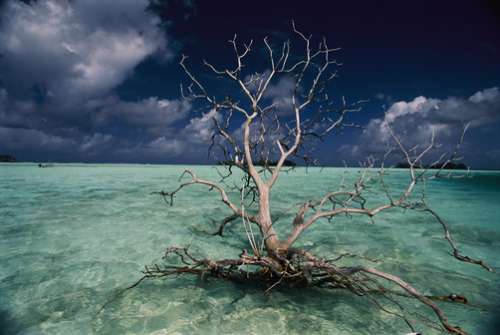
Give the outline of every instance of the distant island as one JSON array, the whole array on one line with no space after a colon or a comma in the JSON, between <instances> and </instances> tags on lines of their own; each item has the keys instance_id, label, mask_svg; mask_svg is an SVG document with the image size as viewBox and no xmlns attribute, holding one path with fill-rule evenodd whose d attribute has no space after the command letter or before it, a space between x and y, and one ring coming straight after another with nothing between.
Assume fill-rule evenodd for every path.
<instances>
[{"instance_id":1,"label":"distant island","mask_svg":"<svg viewBox=\"0 0 500 335\"><path fill-rule=\"evenodd\" d=\"M0 162L16 162L16 159L13 157L9 155L0 155Z\"/></svg>"},{"instance_id":2,"label":"distant island","mask_svg":"<svg viewBox=\"0 0 500 335\"><path fill-rule=\"evenodd\" d=\"M255 166L276 166L278 162L274 161L268 161L260 160L252 163ZM288 160L285 160L283 164L283 166L295 167L296 165L296 163ZM225 162L220 161L216 164L221 165L235 165L234 161L223 161ZM248 163L243 164L246 166L247 164Z\"/></svg>"},{"instance_id":3,"label":"distant island","mask_svg":"<svg viewBox=\"0 0 500 335\"><path fill-rule=\"evenodd\" d=\"M444 169L461 170L466 170L469 168L464 164L462 163L458 164L452 163L448 163L444 166L444 163L439 163L441 164L431 165L424 165L414 166L418 168L429 169L441 169L444 167ZM396 165L396 168L410 168L410 165L407 163L403 163L401 162Z\"/></svg>"}]
</instances>

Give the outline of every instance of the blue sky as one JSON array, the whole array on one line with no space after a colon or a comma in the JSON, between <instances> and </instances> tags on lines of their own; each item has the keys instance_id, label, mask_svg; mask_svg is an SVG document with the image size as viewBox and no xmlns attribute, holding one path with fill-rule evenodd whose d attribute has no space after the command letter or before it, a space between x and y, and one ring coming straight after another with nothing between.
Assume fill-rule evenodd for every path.
<instances>
[{"instance_id":1,"label":"blue sky","mask_svg":"<svg viewBox=\"0 0 500 335\"><path fill-rule=\"evenodd\" d=\"M484 0L397 1L357 0L333 1L246 1L72 0L46 0L30 1L6 0L0 6L0 154L8 154L22 161L208 164L206 139L210 137L210 121L194 111L198 106L181 98L179 84L188 84L188 79L179 64L181 54L189 55L188 67L219 97L239 94L224 81L213 81L201 65L203 59L222 67L233 66L235 60L229 40L236 34L241 43L254 42L248 65L249 70L264 72L270 68L262 54L265 36L275 46L290 38L294 57L304 49L292 30L291 21L306 35L312 34L315 42L324 35L330 47L341 47L334 55L342 65L337 69L339 75L329 87L329 96L335 101L369 100L352 119L362 129L346 130L342 136L333 136L316 148L315 153L324 165L355 165L369 155L381 156L385 152L387 132L381 126L385 104L391 126L407 146L426 146L433 131L443 150L450 151L459 137L461 123L472 123L460 151L464 163L474 168L500 168L500 16L497 2ZM284 99L287 92L287 80L273 83L273 99Z\"/></svg>"}]
</instances>

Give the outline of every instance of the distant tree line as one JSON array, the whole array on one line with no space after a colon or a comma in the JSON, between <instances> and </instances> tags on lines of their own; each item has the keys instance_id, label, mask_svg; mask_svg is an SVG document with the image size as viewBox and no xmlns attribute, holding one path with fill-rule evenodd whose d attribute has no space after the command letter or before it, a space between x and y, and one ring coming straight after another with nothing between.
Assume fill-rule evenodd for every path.
<instances>
[{"instance_id":1,"label":"distant tree line","mask_svg":"<svg viewBox=\"0 0 500 335\"><path fill-rule=\"evenodd\" d=\"M259 161L252 162L254 166L277 166L278 162L276 161L263 160L259 160ZM289 160L285 160L283 164L283 166L293 167L297 166L295 162ZM234 161L220 161L216 164L221 165L236 165ZM244 166L248 166L248 162L247 164L245 161Z\"/></svg>"},{"instance_id":2,"label":"distant tree line","mask_svg":"<svg viewBox=\"0 0 500 335\"><path fill-rule=\"evenodd\" d=\"M462 163L458 164L453 163L449 162L450 163L443 163L432 165L420 165L414 166L415 168L432 169L445 169L462 170L466 170L468 169L466 165ZM401 162L399 162L396 166L396 168L410 168L410 164Z\"/></svg>"},{"instance_id":3,"label":"distant tree line","mask_svg":"<svg viewBox=\"0 0 500 335\"><path fill-rule=\"evenodd\" d=\"M9 155L0 155L0 162L15 162L16 160L15 158Z\"/></svg>"}]
</instances>

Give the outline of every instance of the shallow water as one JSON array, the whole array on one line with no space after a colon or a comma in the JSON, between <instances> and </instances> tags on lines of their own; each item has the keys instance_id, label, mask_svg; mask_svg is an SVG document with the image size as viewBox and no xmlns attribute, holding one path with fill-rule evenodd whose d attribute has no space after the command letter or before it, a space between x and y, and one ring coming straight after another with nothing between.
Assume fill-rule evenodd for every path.
<instances>
[{"instance_id":1,"label":"shallow water","mask_svg":"<svg viewBox=\"0 0 500 335\"><path fill-rule=\"evenodd\" d=\"M187 275L163 280L146 280L111 303L96 316L101 306L118 292L141 278L144 264L162 263L161 258L167 247L191 244L190 250L195 256L216 258L234 257L244 248L249 248L241 221L228 225L223 238L196 233L196 229L215 230L211 218L221 219L230 213L220 201L220 194L199 185L184 189L177 196L173 207L168 206L154 191L175 189L184 168L180 166L158 165L107 165L57 164L51 168L40 169L35 164L1 164L0 170L0 253L2 270L0 274L0 326L3 334L297 334L405 334L410 331L402 320L380 312L366 299L346 292L311 289L295 291L276 289L267 297L258 291L218 280ZM500 324L500 277L475 265L458 262L444 252L450 250L440 225L428 214L392 210L375 217L374 223L365 217L341 218L312 225L297 241L295 245L331 259L347 252L385 261L370 265L397 275L428 295L464 294L474 306L468 307L447 303L440 303L452 325L457 324L471 334L497 335ZM453 238L462 254L481 259L493 268L500 271L500 171L472 171L473 178L433 181L428 186L428 200L449 226ZM343 168L309 169L299 168L280 177L272 201L273 215L277 215L298 202L317 197L337 188L342 178L350 178ZM387 177L388 187L397 192L409 180L406 170L395 170ZM201 178L216 180L214 167L192 166L192 170ZM275 224L278 234L285 236L293 217L292 211ZM417 328L423 335L441 333L425 327ZM361 260L349 258L339 264L354 264ZM377 202L386 200L377 195L370 199ZM237 204L240 194L229 194ZM353 175L359 174L357 169L350 169Z\"/></svg>"}]
</instances>

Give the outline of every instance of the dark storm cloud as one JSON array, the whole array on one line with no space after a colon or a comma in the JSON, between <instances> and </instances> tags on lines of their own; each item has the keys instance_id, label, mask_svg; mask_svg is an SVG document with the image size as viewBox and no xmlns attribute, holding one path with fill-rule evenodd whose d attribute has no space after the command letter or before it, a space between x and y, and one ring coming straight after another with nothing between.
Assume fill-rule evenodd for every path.
<instances>
[{"instance_id":1,"label":"dark storm cloud","mask_svg":"<svg viewBox=\"0 0 500 335\"><path fill-rule=\"evenodd\" d=\"M17 1L7 1L2 8L2 24L0 32L0 86L0 134L4 150L19 150L25 144L27 150L35 149L52 151L67 150L88 151L99 140L104 146L111 141L111 135L101 135L98 130L114 122L155 134L165 133L173 123L185 117L190 108L189 102L152 97L132 102L122 100L112 92L128 77L133 74L134 68L149 56L164 62L173 56L169 49L169 41L160 27L160 19L151 12L147 11L148 1L127 0L105 1L88 0L84 1L46 1L34 2L30 5Z\"/></svg>"},{"instance_id":2,"label":"dark storm cloud","mask_svg":"<svg viewBox=\"0 0 500 335\"><path fill-rule=\"evenodd\" d=\"M131 72L136 65L146 57L167 47L167 40L157 26L159 22L155 16L145 11L146 1L89 1L39 1L30 6L12 0L6 4L2 14L2 32L0 36L2 43L2 84L17 98L26 98L27 94L33 95L36 89L47 98L63 104L72 99L84 100L88 96L102 95L122 82Z\"/></svg>"},{"instance_id":3,"label":"dark storm cloud","mask_svg":"<svg viewBox=\"0 0 500 335\"><path fill-rule=\"evenodd\" d=\"M122 126L127 126L132 128L141 129L153 135L166 135L171 133L170 127L174 123L187 117L192 107L190 103L185 100L174 100L160 99L156 97L151 97L133 102L128 102L120 100L117 96L113 95L104 99L88 101L85 106L88 110L97 110L99 112L93 120L96 127L108 124L114 119L119 119Z\"/></svg>"},{"instance_id":4,"label":"dark storm cloud","mask_svg":"<svg viewBox=\"0 0 500 335\"><path fill-rule=\"evenodd\" d=\"M126 156L139 157L146 157L149 162L162 162L166 158L176 161L180 160L185 164L203 162L207 160L207 152L208 142L211 138L213 125L212 117L215 112L213 110L208 113L191 118L188 124L177 131L174 136L161 136L149 142L142 142L125 146L117 150L118 154Z\"/></svg>"}]
</instances>

